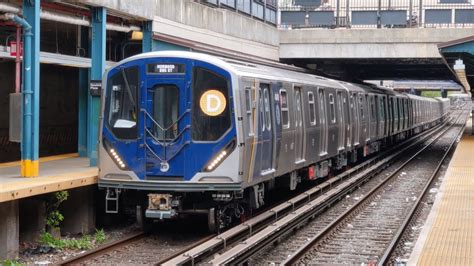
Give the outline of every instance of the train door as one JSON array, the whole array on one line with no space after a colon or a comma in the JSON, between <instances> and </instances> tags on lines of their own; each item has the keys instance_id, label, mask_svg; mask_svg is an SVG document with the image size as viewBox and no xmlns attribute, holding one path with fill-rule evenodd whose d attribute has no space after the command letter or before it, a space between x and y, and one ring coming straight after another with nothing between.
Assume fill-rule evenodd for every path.
<instances>
[{"instance_id":1,"label":"train door","mask_svg":"<svg viewBox=\"0 0 474 266\"><path fill-rule=\"evenodd\" d=\"M318 91L318 95L320 114L320 128L321 132L320 137L321 135L320 142L320 156L323 156L327 154L328 132L327 116L326 107L326 103L325 94L323 89L319 89Z\"/></svg>"},{"instance_id":2,"label":"train door","mask_svg":"<svg viewBox=\"0 0 474 266\"><path fill-rule=\"evenodd\" d=\"M269 84L260 83L259 90L259 111L261 123L259 127L260 135L261 163L261 175L265 175L270 171L272 171L273 149L273 142L272 119L272 106L270 98L270 88Z\"/></svg>"},{"instance_id":3,"label":"train door","mask_svg":"<svg viewBox=\"0 0 474 266\"><path fill-rule=\"evenodd\" d=\"M351 135L352 129L351 122L352 124L350 113L349 105L348 101L348 97L349 93L348 92L344 92L343 95L343 109L345 121L344 119L344 125L346 132L346 145L349 149L351 146L351 141L352 137Z\"/></svg>"},{"instance_id":4,"label":"train door","mask_svg":"<svg viewBox=\"0 0 474 266\"><path fill-rule=\"evenodd\" d=\"M350 102L352 126L352 144L355 146L359 144L360 132L359 133L360 125L357 104L357 94L353 93L350 97Z\"/></svg>"},{"instance_id":5,"label":"train door","mask_svg":"<svg viewBox=\"0 0 474 266\"><path fill-rule=\"evenodd\" d=\"M344 143L345 139L345 114L343 110L342 97L342 92L338 90L337 95L337 114L339 115L338 124L338 150L344 149L345 147Z\"/></svg>"},{"instance_id":6,"label":"train door","mask_svg":"<svg viewBox=\"0 0 474 266\"><path fill-rule=\"evenodd\" d=\"M295 99L295 135L295 163L298 163L304 160L304 133L303 112L302 99L301 88L299 87L294 87Z\"/></svg>"}]
</instances>

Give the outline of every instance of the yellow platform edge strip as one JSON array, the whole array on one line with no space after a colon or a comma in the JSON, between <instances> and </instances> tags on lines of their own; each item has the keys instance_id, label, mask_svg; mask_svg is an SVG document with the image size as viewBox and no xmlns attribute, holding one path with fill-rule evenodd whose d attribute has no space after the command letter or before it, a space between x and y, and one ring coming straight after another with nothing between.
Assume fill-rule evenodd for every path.
<instances>
[{"instance_id":1,"label":"yellow platform edge strip","mask_svg":"<svg viewBox=\"0 0 474 266\"><path fill-rule=\"evenodd\" d=\"M41 163L57 160L72 158L79 157L79 154L77 153L68 153L70 154L65 154L52 156L44 157L40 158L39 161ZM22 162L20 161L13 161L15 162L0 163L0 169L3 168L13 167L17 166L21 166Z\"/></svg>"}]
</instances>

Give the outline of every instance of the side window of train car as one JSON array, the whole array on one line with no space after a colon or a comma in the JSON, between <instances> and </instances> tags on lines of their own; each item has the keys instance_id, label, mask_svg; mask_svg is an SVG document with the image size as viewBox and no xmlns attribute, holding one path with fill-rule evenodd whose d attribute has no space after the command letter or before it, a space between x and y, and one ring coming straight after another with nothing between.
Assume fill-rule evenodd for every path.
<instances>
[{"instance_id":1,"label":"side window of train car","mask_svg":"<svg viewBox=\"0 0 474 266\"><path fill-rule=\"evenodd\" d=\"M260 115L262 119L262 126L261 124L262 131L265 131L266 125L266 120L264 107L264 103L262 91L261 87L258 91L259 101L259 109Z\"/></svg>"},{"instance_id":2,"label":"side window of train car","mask_svg":"<svg viewBox=\"0 0 474 266\"><path fill-rule=\"evenodd\" d=\"M359 96L359 101L360 115L361 121L364 121L365 120L364 105L363 100L363 96L361 93Z\"/></svg>"},{"instance_id":3,"label":"side window of train car","mask_svg":"<svg viewBox=\"0 0 474 266\"><path fill-rule=\"evenodd\" d=\"M370 102L371 114L371 118L372 122L375 122L376 114L375 101L377 99L377 96L373 96L371 97L370 98ZM375 100L373 99L375 98Z\"/></svg>"},{"instance_id":4,"label":"side window of train car","mask_svg":"<svg viewBox=\"0 0 474 266\"><path fill-rule=\"evenodd\" d=\"M310 124L312 125L316 125L316 109L314 95L312 91L309 91L308 94L309 114L310 112Z\"/></svg>"},{"instance_id":5,"label":"side window of train car","mask_svg":"<svg viewBox=\"0 0 474 266\"><path fill-rule=\"evenodd\" d=\"M271 117L270 106L269 89L269 85L267 84L261 84L261 88L263 89L264 99L265 117L265 125L267 130L270 131L271 129Z\"/></svg>"},{"instance_id":6,"label":"side window of train car","mask_svg":"<svg viewBox=\"0 0 474 266\"><path fill-rule=\"evenodd\" d=\"M336 123L336 108L335 103L334 96L331 92L329 95L330 117L332 125Z\"/></svg>"},{"instance_id":7,"label":"side window of train car","mask_svg":"<svg viewBox=\"0 0 474 266\"><path fill-rule=\"evenodd\" d=\"M252 112L253 110L252 91L251 87L246 87L245 90L245 101L246 115L248 123L248 132L249 136L253 136L254 134L254 124Z\"/></svg>"},{"instance_id":8,"label":"side window of train car","mask_svg":"<svg viewBox=\"0 0 474 266\"><path fill-rule=\"evenodd\" d=\"M193 73L193 84L192 117L192 139L195 141L217 141L231 126L231 105L229 99L229 81L225 78L207 69L200 67L195 67ZM206 112L201 108L201 98L206 96L204 95L213 95L219 99L219 107L217 111L212 113ZM214 94L209 94L210 91Z\"/></svg>"},{"instance_id":9,"label":"side window of train car","mask_svg":"<svg viewBox=\"0 0 474 266\"><path fill-rule=\"evenodd\" d=\"M137 138L137 119L138 115L137 102L137 95L140 82L139 71L138 65L126 68L122 68L109 79L107 86L107 96L110 100L107 101L105 120L107 121L108 127L118 139L133 139Z\"/></svg>"},{"instance_id":10,"label":"side window of train car","mask_svg":"<svg viewBox=\"0 0 474 266\"><path fill-rule=\"evenodd\" d=\"M285 89L281 89L280 92L280 98L281 110L281 114L282 124L284 129L288 129L290 127L289 116L289 110L288 105L287 92Z\"/></svg>"}]
</instances>

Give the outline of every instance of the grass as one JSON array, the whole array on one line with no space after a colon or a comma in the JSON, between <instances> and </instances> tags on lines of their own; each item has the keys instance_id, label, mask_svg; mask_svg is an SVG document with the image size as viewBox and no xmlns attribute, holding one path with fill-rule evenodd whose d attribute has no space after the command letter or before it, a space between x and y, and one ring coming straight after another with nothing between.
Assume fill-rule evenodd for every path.
<instances>
[{"instance_id":1,"label":"grass","mask_svg":"<svg viewBox=\"0 0 474 266\"><path fill-rule=\"evenodd\" d=\"M15 260L5 260L1 261L0 259L1 265L6 266L21 266L26 265Z\"/></svg>"},{"instance_id":2,"label":"grass","mask_svg":"<svg viewBox=\"0 0 474 266\"><path fill-rule=\"evenodd\" d=\"M85 235L80 238L54 238L50 233L46 232L42 233L40 237L40 243L59 250L66 249L70 249L85 250L90 249L105 242L106 238L105 232L101 229L96 231L94 235Z\"/></svg>"}]
</instances>

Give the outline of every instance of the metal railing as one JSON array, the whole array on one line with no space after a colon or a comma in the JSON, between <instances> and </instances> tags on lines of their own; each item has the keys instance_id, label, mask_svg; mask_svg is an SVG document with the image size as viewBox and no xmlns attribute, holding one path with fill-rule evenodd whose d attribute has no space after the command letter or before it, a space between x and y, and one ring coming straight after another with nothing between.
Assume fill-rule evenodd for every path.
<instances>
[{"instance_id":1,"label":"metal railing","mask_svg":"<svg viewBox=\"0 0 474 266\"><path fill-rule=\"evenodd\" d=\"M281 13L279 27L282 28L297 28L312 27L335 28L345 27L348 28L403 28L426 27L446 28L465 27L474 27L474 0L280 0L279 4Z\"/></svg>"},{"instance_id":2,"label":"metal railing","mask_svg":"<svg viewBox=\"0 0 474 266\"><path fill-rule=\"evenodd\" d=\"M215 7L224 8L235 11L235 12L246 15L273 25L277 25L277 20L278 0L193 0L196 2L204 4Z\"/></svg>"}]
</instances>

